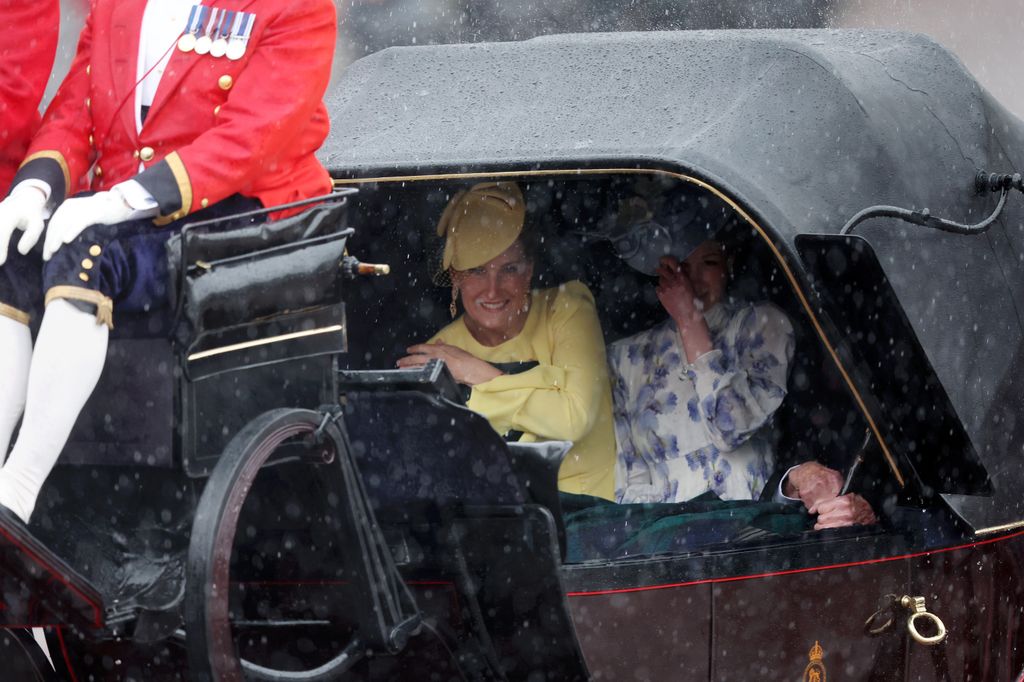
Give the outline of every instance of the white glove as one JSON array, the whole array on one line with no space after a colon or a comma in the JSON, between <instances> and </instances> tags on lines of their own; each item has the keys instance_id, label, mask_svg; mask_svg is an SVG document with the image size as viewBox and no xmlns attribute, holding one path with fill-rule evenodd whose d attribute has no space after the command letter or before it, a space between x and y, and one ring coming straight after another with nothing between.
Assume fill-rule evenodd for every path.
<instances>
[{"instance_id":1,"label":"white glove","mask_svg":"<svg viewBox=\"0 0 1024 682\"><path fill-rule=\"evenodd\" d=\"M134 211L119 192L105 191L86 197L66 199L55 211L47 227L43 251L43 259L47 262L60 247L70 243L87 227L100 224L108 225L126 221L133 215Z\"/></svg>"},{"instance_id":2,"label":"white glove","mask_svg":"<svg viewBox=\"0 0 1024 682\"><path fill-rule=\"evenodd\" d=\"M15 230L19 229L25 231L18 243L18 251L25 256L34 246L43 232L47 198L43 191L36 187L19 185L9 196L0 203L0 267L6 262L10 241Z\"/></svg>"}]
</instances>

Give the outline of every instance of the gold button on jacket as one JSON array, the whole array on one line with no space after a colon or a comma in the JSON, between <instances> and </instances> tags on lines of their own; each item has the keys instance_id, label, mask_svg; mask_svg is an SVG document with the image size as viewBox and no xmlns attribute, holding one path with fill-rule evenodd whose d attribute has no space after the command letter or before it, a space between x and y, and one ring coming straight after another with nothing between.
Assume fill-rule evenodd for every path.
<instances>
[{"instance_id":1,"label":"gold button on jacket","mask_svg":"<svg viewBox=\"0 0 1024 682\"><path fill-rule=\"evenodd\" d=\"M142 148L139 152L139 155L142 161L146 161L147 162L153 159L155 154L154 150L150 147L147 146Z\"/></svg>"},{"instance_id":2,"label":"gold button on jacket","mask_svg":"<svg viewBox=\"0 0 1024 682\"><path fill-rule=\"evenodd\" d=\"M233 78L229 75L225 74L218 79L218 83L219 87L223 90L228 90L232 87L233 83Z\"/></svg>"}]
</instances>

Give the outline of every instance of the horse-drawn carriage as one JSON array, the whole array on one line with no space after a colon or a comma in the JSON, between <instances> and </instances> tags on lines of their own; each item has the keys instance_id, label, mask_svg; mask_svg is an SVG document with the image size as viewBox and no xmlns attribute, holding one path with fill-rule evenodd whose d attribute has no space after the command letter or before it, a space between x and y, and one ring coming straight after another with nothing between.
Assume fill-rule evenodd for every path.
<instances>
[{"instance_id":1,"label":"horse-drawn carriage","mask_svg":"<svg viewBox=\"0 0 1024 682\"><path fill-rule=\"evenodd\" d=\"M1011 679L1021 671L1023 414L1024 202L1020 196L1024 125L989 97L949 53L923 37L890 32L739 32L562 35L517 43L389 49L353 64L328 100L334 131L322 153L340 194L296 218L232 235L195 225L173 244L181 305L168 329L118 319L107 372L38 505L29 536L5 538L2 559L6 643L43 680L45 670L16 626L47 625L50 651L65 678L226 679L826 679ZM476 180L496 178L519 182L545 245L537 279L546 286L578 278L591 286L608 342L649 326L660 314L648 280L601 237L601 222L624 193L684 182L734 211L747 230L737 253L733 287L782 307L794 324L798 349L785 402L773 422L781 463L818 459L847 474L848 486L870 500L881 521L877 525L815 532L806 514L770 500L620 506L556 492L555 479L565 443L507 443L472 411L442 366L391 370L407 345L428 338L444 322L448 294L430 284L434 224L450 197ZM392 267L389 277L362 279L346 251Z\"/></svg>"}]
</instances>

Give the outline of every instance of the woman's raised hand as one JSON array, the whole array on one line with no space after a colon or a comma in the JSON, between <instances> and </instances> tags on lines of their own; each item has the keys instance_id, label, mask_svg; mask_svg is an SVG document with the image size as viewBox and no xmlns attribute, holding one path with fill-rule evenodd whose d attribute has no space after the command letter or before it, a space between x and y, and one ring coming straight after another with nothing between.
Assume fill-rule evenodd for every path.
<instances>
[{"instance_id":1,"label":"woman's raised hand","mask_svg":"<svg viewBox=\"0 0 1024 682\"><path fill-rule=\"evenodd\" d=\"M416 344L407 348L408 355L398 360L396 364L400 368L409 368L422 366L429 360L434 358L443 360L456 381L462 384L471 386L488 381L504 374L498 368L458 347L440 342Z\"/></svg>"},{"instance_id":2,"label":"woman's raised hand","mask_svg":"<svg viewBox=\"0 0 1024 682\"><path fill-rule=\"evenodd\" d=\"M671 256L663 256L657 270L659 281L656 292L660 302L670 316L674 319L679 332L681 344L688 362L693 362L702 355L713 349L709 331L703 316L703 308L697 302L693 284L678 260Z\"/></svg>"},{"instance_id":3,"label":"woman's raised hand","mask_svg":"<svg viewBox=\"0 0 1024 682\"><path fill-rule=\"evenodd\" d=\"M656 271L659 278L656 292L660 302L665 309L681 328L689 325L694 320L702 317L702 311L696 302L696 298L693 285L677 259L671 256L663 256Z\"/></svg>"}]
</instances>

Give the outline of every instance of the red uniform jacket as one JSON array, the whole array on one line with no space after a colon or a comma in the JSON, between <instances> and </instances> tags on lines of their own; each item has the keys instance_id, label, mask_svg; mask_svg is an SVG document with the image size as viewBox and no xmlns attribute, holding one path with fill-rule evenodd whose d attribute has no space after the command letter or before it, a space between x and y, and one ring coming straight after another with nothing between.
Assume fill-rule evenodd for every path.
<instances>
[{"instance_id":1,"label":"red uniform jacket","mask_svg":"<svg viewBox=\"0 0 1024 682\"><path fill-rule=\"evenodd\" d=\"M83 179L92 168L91 189L101 190L134 176L159 203L159 223L171 222L235 193L259 199L266 207L330 192L332 182L314 154L328 134L329 122L322 98L328 84L336 35L336 15L333 0L204 0L211 7L255 13L254 25L245 55L236 61L174 49L140 133L136 130L134 107L140 30L146 0L93 0L71 69L47 112L17 178L36 177L47 181L54 189L53 204L82 188ZM140 160L146 168L139 174Z\"/></svg>"},{"instance_id":2,"label":"red uniform jacket","mask_svg":"<svg viewBox=\"0 0 1024 682\"><path fill-rule=\"evenodd\" d=\"M28 144L39 123L38 107L53 66L59 35L59 0L0 0L0 23L6 35L0 43L0 196L5 195L19 164L25 156Z\"/></svg>"}]
</instances>

